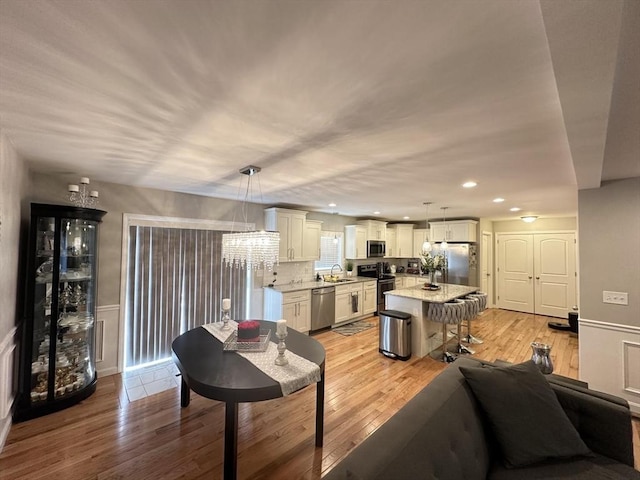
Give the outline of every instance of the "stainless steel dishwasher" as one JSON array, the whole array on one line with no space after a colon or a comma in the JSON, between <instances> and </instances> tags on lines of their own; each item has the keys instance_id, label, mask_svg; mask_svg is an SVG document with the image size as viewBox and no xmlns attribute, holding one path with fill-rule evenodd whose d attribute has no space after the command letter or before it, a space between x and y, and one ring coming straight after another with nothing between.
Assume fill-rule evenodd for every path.
<instances>
[{"instance_id":1,"label":"stainless steel dishwasher","mask_svg":"<svg viewBox=\"0 0 640 480\"><path fill-rule=\"evenodd\" d=\"M311 330L314 331L333 325L335 320L335 287L325 287L321 288L312 289L311 302Z\"/></svg>"}]
</instances>

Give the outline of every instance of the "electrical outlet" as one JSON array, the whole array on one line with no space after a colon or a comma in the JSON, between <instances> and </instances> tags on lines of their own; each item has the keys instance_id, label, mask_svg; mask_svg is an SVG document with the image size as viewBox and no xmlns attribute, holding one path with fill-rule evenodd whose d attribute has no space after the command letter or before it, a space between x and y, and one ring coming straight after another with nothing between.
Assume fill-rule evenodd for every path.
<instances>
[{"instance_id":1,"label":"electrical outlet","mask_svg":"<svg viewBox=\"0 0 640 480\"><path fill-rule=\"evenodd\" d=\"M624 305L628 305L628 292L623 292L603 291L603 303L615 304Z\"/></svg>"}]
</instances>

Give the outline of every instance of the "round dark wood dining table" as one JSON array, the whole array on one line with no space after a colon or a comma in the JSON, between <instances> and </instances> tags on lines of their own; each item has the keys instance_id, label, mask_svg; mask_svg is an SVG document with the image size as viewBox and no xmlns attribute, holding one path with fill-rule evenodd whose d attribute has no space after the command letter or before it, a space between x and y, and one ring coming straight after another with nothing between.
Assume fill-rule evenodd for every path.
<instances>
[{"instance_id":1,"label":"round dark wood dining table","mask_svg":"<svg viewBox=\"0 0 640 480\"><path fill-rule=\"evenodd\" d=\"M264 373L249 361L235 352L223 351L223 343L202 327L198 327L183 333L172 342L172 356L182 376L181 403L182 408L189 406L191 390L204 397L225 403L224 480L235 480L237 473L237 440L238 404L242 402L256 402L282 397L283 393L279 383ZM325 376L325 349L316 339L287 327L286 347L288 352L292 352L318 365L321 373L321 378L316 387L316 429L315 444L321 448L323 441L324 390ZM275 322L261 320L261 329L271 329L271 342L277 342Z\"/></svg>"}]
</instances>

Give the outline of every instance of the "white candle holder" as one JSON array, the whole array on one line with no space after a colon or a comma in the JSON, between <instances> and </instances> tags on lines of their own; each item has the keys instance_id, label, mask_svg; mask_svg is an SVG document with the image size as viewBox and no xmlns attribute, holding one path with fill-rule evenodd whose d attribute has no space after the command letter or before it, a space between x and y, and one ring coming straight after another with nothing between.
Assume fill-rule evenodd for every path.
<instances>
[{"instance_id":1,"label":"white candle holder","mask_svg":"<svg viewBox=\"0 0 640 480\"><path fill-rule=\"evenodd\" d=\"M222 314L222 320L221 318L222 323L221 330L225 330L229 328L228 322L229 324L230 317L229 310L222 309Z\"/></svg>"},{"instance_id":2,"label":"white candle holder","mask_svg":"<svg viewBox=\"0 0 640 480\"><path fill-rule=\"evenodd\" d=\"M287 348L286 346L285 339L287 336L287 332L285 331L280 333L276 333L277 338L278 336L279 342L277 346L278 355L274 361L275 365L282 366L286 365L289 363L286 357L285 358L285 353Z\"/></svg>"}]
</instances>

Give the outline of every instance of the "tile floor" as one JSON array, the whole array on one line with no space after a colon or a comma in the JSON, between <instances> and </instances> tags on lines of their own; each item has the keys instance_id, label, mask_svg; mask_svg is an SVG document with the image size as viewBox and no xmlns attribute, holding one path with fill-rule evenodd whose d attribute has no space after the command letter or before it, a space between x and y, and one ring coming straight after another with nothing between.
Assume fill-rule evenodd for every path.
<instances>
[{"instance_id":1,"label":"tile floor","mask_svg":"<svg viewBox=\"0 0 640 480\"><path fill-rule=\"evenodd\" d=\"M128 398L130 402L173 388L179 387L181 383L181 378L178 370L172 360L168 360L165 362L123 373L123 382Z\"/></svg>"}]
</instances>

